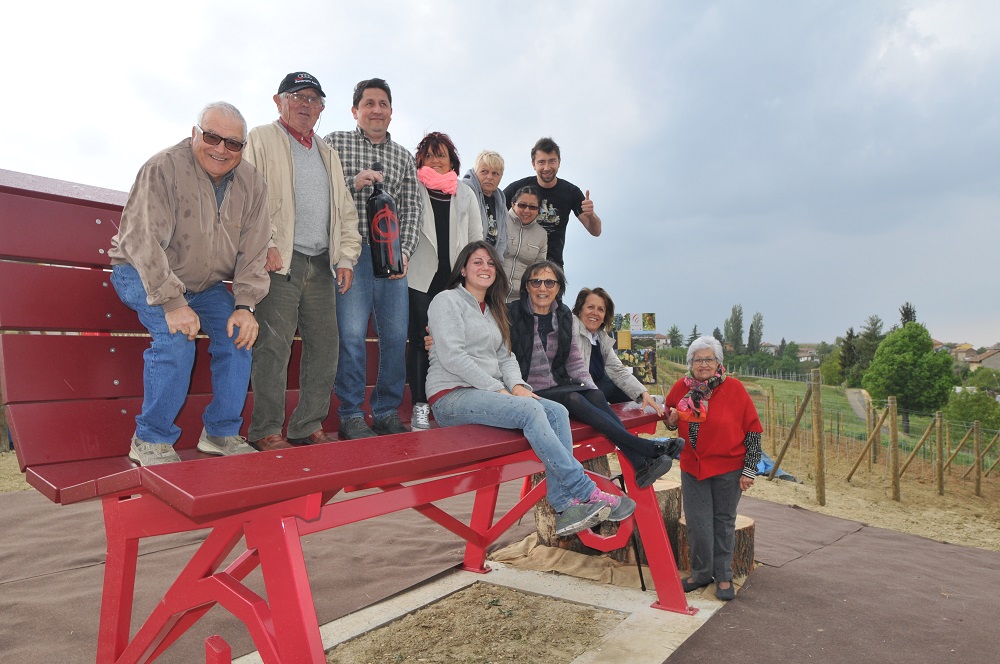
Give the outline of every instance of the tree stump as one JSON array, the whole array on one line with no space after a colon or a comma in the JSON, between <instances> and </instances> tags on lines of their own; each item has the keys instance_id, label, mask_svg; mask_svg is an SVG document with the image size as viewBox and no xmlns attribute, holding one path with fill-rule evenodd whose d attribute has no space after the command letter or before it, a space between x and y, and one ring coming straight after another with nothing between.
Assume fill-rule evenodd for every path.
<instances>
[{"instance_id":1,"label":"tree stump","mask_svg":"<svg viewBox=\"0 0 1000 664\"><path fill-rule=\"evenodd\" d=\"M535 519L539 544L568 550L589 555L600 555L605 553L586 546L576 535L566 537L555 536L555 514L548 502L543 500L535 505ZM678 522L681 512L681 491L679 483L667 480L659 480L654 487L667 530L670 543L675 559L678 557ZM632 544L630 541L625 547L606 553L610 557L618 562L634 564L636 560ZM607 476L611 474L607 457L600 457L583 463L585 469ZM596 534L606 537L611 536L617 532L619 524L605 521L593 529ZM640 540L639 543L639 559L646 564L646 557ZM533 486L538 483L545 474L537 474L531 477Z\"/></svg>"},{"instance_id":2,"label":"tree stump","mask_svg":"<svg viewBox=\"0 0 1000 664\"><path fill-rule=\"evenodd\" d=\"M754 545L755 523L753 519L737 514L735 529L735 541L733 561L732 565L734 574L734 578L748 575L754 566ZM679 555L676 559L680 570L690 570L690 551L685 517L680 517L678 524L678 545Z\"/></svg>"}]
</instances>

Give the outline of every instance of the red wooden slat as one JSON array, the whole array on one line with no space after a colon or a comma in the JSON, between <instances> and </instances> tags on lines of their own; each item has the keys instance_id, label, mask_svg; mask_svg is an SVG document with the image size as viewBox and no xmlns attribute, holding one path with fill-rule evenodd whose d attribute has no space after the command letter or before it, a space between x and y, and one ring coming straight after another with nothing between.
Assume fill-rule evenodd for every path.
<instances>
[{"instance_id":1,"label":"red wooden slat","mask_svg":"<svg viewBox=\"0 0 1000 664\"><path fill-rule=\"evenodd\" d=\"M0 290L0 328L10 330L127 331L146 332L136 314L122 303L110 281L110 273L102 269L69 267L0 261L0 283L15 286Z\"/></svg>"},{"instance_id":2,"label":"red wooden slat","mask_svg":"<svg viewBox=\"0 0 1000 664\"><path fill-rule=\"evenodd\" d=\"M20 334L0 334L0 373L4 403L134 397L142 395L143 352L149 345L149 337L94 336ZM211 381L207 337L195 340L196 358L189 392L195 394L211 392Z\"/></svg>"},{"instance_id":3,"label":"red wooden slat","mask_svg":"<svg viewBox=\"0 0 1000 664\"><path fill-rule=\"evenodd\" d=\"M0 257L15 258L45 262L103 266L110 264L107 255L111 239L117 231L121 216L120 208L100 205L89 201L69 202L36 197L30 192L13 192L0 190Z\"/></svg>"}]
</instances>

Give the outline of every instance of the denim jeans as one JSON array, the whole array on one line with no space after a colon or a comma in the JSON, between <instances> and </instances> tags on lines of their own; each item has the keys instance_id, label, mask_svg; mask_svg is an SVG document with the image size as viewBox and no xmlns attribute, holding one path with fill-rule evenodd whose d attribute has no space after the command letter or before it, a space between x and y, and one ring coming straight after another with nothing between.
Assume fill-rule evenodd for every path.
<instances>
[{"instance_id":1,"label":"denim jeans","mask_svg":"<svg viewBox=\"0 0 1000 664\"><path fill-rule=\"evenodd\" d=\"M329 413L333 386L337 370L339 350L335 294L336 280L330 265L328 251L311 257L294 251L288 274L270 273L270 291L257 307L256 314L260 327L259 337L254 347L251 377L254 395L253 411L248 436L252 442L270 435L282 433L285 417L287 374L293 339L297 328L302 339L302 351L299 369L299 402L289 419L287 433L289 438L304 438L319 430Z\"/></svg>"},{"instance_id":2,"label":"denim jeans","mask_svg":"<svg viewBox=\"0 0 1000 664\"><path fill-rule=\"evenodd\" d=\"M596 487L594 481L586 475L580 462L572 454L572 438L568 414L564 407L552 401L516 396L472 388L452 390L434 402L432 408L437 423L442 426L475 423L507 429L522 429L526 438L545 468L547 479L547 499L555 511L561 512L570 506L574 498L585 502Z\"/></svg>"},{"instance_id":3,"label":"denim jeans","mask_svg":"<svg viewBox=\"0 0 1000 664\"><path fill-rule=\"evenodd\" d=\"M574 392L562 392L549 397L566 407L572 417L593 427L612 442L626 457L635 469L648 459L656 456L652 441L638 437L627 430L611 408L600 390L582 390ZM545 397L546 390L540 390L539 395Z\"/></svg>"},{"instance_id":4,"label":"denim jeans","mask_svg":"<svg viewBox=\"0 0 1000 664\"><path fill-rule=\"evenodd\" d=\"M136 419L136 437L148 443L175 443L182 432L174 422L186 399L195 357L195 343L182 333L170 334L162 307L147 305L147 293L136 270L130 264L114 265L111 281L123 303L137 312L140 321L152 336L151 346L144 352L143 384L144 388L142 411ZM222 282L199 293L185 293L186 302L199 315L202 331L209 336L213 398L203 414L203 422L208 435L231 436L238 435L242 424L241 412L246 399L251 367L251 350L238 348L227 333L226 325L234 309L234 297Z\"/></svg>"},{"instance_id":5,"label":"denim jeans","mask_svg":"<svg viewBox=\"0 0 1000 664\"><path fill-rule=\"evenodd\" d=\"M377 419L396 413L402 402L406 377L406 345L408 326L408 288L406 279L374 278L369 244L364 243L354 271L353 283L347 293L336 295L338 326L340 338L339 363L334 390L341 403L338 411L341 422L353 417L361 417L367 380L366 371L367 358L365 341L367 335L369 316L374 314L374 329L379 342L378 374L374 391L371 398L371 413Z\"/></svg>"},{"instance_id":6,"label":"denim jeans","mask_svg":"<svg viewBox=\"0 0 1000 664\"><path fill-rule=\"evenodd\" d=\"M739 482L743 470L737 470L699 480L689 473L681 472L683 506L687 525L691 562L691 580L702 582L713 578L717 582L731 581L733 575L732 566L735 543L735 526L738 504L742 494Z\"/></svg>"}]
</instances>

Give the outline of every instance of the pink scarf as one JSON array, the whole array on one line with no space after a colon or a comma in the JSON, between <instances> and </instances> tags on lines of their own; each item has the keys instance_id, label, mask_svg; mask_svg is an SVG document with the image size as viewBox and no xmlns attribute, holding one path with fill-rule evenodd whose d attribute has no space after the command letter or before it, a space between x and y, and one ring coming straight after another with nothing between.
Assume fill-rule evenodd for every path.
<instances>
[{"instance_id":1,"label":"pink scarf","mask_svg":"<svg viewBox=\"0 0 1000 664\"><path fill-rule=\"evenodd\" d=\"M457 192L457 182L458 174L453 169L444 174L440 174L429 166L423 166L417 170L418 179L425 187L452 195Z\"/></svg>"}]
</instances>

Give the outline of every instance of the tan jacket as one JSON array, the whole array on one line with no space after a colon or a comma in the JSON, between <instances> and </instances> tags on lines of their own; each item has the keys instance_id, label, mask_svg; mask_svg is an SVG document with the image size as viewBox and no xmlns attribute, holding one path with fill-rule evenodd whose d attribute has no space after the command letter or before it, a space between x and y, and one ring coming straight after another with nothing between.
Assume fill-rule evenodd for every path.
<instances>
[{"instance_id":1,"label":"tan jacket","mask_svg":"<svg viewBox=\"0 0 1000 664\"><path fill-rule=\"evenodd\" d=\"M506 299L508 303L516 301L520 298L520 289L522 276L526 268L535 262L546 259L548 246L548 235L538 222L537 218L525 226L511 209L507 213L508 243L503 259L503 266L510 283Z\"/></svg>"},{"instance_id":2,"label":"tan jacket","mask_svg":"<svg viewBox=\"0 0 1000 664\"><path fill-rule=\"evenodd\" d=\"M420 292L427 292L438 269L438 252L446 248L437 248L437 236L433 209L426 186L418 184L423 205L418 245L408 260L407 277L408 286ZM467 185L459 184L449 204L449 233L450 245L447 249L450 263L453 267L459 253L468 243L483 239L482 218L478 203L472 190Z\"/></svg>"},{"instance_id":3,"label":"tan jacket","mask_svg":"<svg viewBox=\"0 0 1000 664\"><path fill-rule=\"evenodd\" d=\"M151 157L139 171L124 208L118 234L113 238L109 254L112 264L130 264L136 269L147 292L147 304L172 311L186 305L185 292L201 292L225 280L232 280L236 304L254 306L268 293L270 281L264 267L269 236L267 220L267 186L253 165L241 162L234 170L219 209L211 178L197 162L191 147L191 138L187 139Z\"/></svg>"},{"instance_id":4,"label":"tan jacket","mask_svg":"<svg viewBox=\"0 0 1000 664\"><path fill-rule=\"evenodd\" d=\"M269 194L269 213L272 245L280 251L283 267L278 273L287 274L292 260L295 224L295 174L288 133L277 120L270 124L256 127L249 132L244 158L259 169L267 183ZM313 140L327 169L330 180L330 254L331 267L352 269L357 262L361 249L357 212L353 197L346 187L344 174L339 155L315 134Z\"/></svg>"},{"instance_id":5,"label":"tan jacket","mask_svg":"<svg viewBox=\"0 0 1000 664\"><path fill-rule=\"evenodd\" d=\"M605 331L600 330L597 335L599 347L604 358L605 372L614 384L632 400L636 400L648 389L631 372L628 367L623 365L613 347L614 341ZM593 347L590 334L578 317L574 316L574 336L579 347L586 367L590 367L590 360Z\"/></svg>"}]
</instances>

